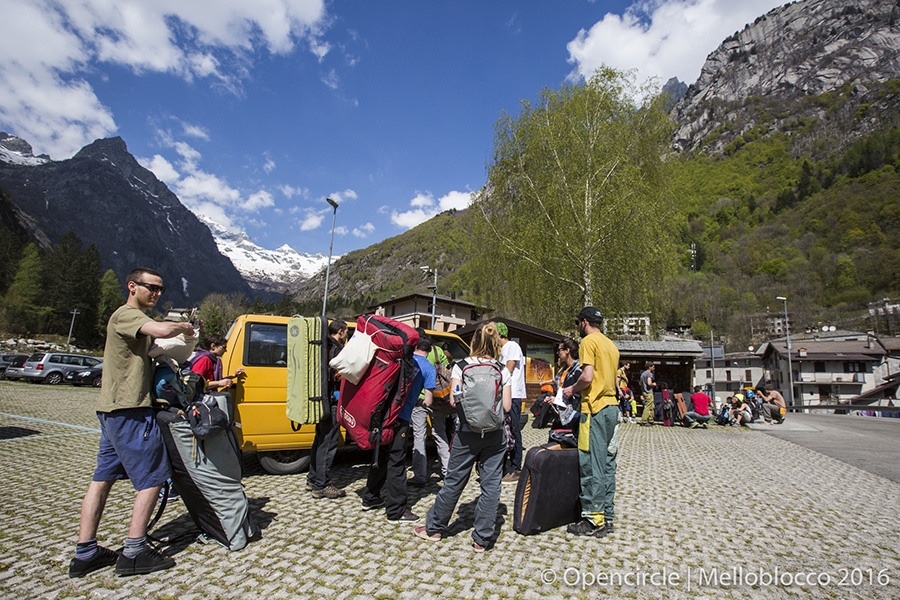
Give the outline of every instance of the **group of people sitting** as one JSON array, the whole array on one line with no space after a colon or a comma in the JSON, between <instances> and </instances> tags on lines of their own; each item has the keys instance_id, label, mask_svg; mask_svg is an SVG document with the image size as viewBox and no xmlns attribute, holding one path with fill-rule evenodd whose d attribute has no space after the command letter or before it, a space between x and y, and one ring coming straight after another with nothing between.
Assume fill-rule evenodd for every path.
<instances>
[{"instance_id":1,"label":"group of people sitting","mask_svg":"<svg viewBox=\"0 0 900 600\"><path fill-rule=\"evenodd\" d=\"M728 397L719 412L717 419L721 424L727 424L733 426L745 426L752 422L762 420L768 424L783 424L786 412L786 405L783 395L770 384L763 387L758 386L755 390L747 390L745 394L740 388L736 388L734 394Z\"/></svg>"}]
</instances>

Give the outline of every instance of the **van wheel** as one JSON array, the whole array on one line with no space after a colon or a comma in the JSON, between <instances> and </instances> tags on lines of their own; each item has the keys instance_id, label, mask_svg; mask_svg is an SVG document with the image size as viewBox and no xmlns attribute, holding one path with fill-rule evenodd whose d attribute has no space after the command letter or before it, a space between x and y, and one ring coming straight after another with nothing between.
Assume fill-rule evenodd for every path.
<instances>
[{"instance_id":1,"label":"van wheel","mask_svg":"<svg viewBox=\"0 0 900 600\"><path fill-rule=\"evenodd\" d=\"M265 471L271 474L280 475L294 474L302 472L308 469L310 462L310 450L294 450L287 451L262 452L258 454L258 460Z\"/></svg>"},{"instance_id":2,"label":"van wheel","mask_svg":"<svg viewBox=\"0 0 900 600\"><path fill-rule=\"evenodd\" d=\"M54 385L60 384L62 381L62 376L59 372L55 372L47 375L45 381L47 384Z\"/></svg>"}]
</instances>

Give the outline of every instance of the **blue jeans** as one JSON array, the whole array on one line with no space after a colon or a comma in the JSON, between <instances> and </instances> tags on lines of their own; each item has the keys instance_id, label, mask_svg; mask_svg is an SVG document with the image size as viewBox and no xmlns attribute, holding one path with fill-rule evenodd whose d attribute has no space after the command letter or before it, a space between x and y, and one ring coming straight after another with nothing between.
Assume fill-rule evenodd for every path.
<instances>
[{"instance_id":1,"label":"blue jeans","mask_svg":"<svg viewBox=\"0 0 900 600\"><path fill-rule=\"evenodd\" d=\"M701 415L693 411L686 412L685 418L687 421L688 426L692 425L694 422L707 423L711 420L712 417L708 415Z\"/></svg>"},{"instance_id":2,"label":"blue jeans","mask_svg":"<svg viewBox=\"0 0 900 600\"><path fill-rule=\"evenodd\" d=\"M487 547L495 542L499 534L496 520L500 497L506 446L505 436L502 429L482 435L467 430L458 431L453 441L446 478L443 486L437 495L433 506L428 512L426 518L426 532L447 535L449 523L461 495L468 481L476 461L481 464L480 479L481 495L477 498L472 539L480 545Z\"/></svg>"},{"instance_id":3,"label":"blue jeans","mask_svg":"<svg viewBox=\"0 0 900 600\"><path fill-rule=\"evenodd\" d=\"M616 464L616 454L610 454L608 449L618 423L619 412L616 405L610 405L592 415L582 414L582 422L590 418L589 437L589 451L578 451L581 491L580 498L583 517L592 519L597 526L605 520L615 519L614 507Z\"/></svg>"}]
</instances>

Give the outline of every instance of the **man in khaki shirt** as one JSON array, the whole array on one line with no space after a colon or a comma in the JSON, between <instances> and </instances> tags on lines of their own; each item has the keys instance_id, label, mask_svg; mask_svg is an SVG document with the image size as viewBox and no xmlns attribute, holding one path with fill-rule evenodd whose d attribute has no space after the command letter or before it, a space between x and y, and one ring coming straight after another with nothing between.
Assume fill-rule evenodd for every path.
<instances>
[{"instance_id":1,"label":"man in khaki shirt","mask_svg":"<svg viewBox=\"0 0 900 600\"><path fill-rule=\"evenodd\" d=\"M151 404L152 365L148 353L153 338L170 338L180 334L193 335L193 325L186 322L156 322L144 313L155 305L165 289L160 273L147 269L135 269L126 278L128 296L125 304L115 311L108 322L104 359L104 375L97 411L101 432L96 469L83 501L76 555L70 562L69 577L81 577L101 568L114 565L117 574L123 576L148 573L169 568L175 563L146 544L147 527L161 487L170 475L169 461ZM96 535L107 499L114 481L129 478L137 492L125 546L121 554L97 544Z\"/></svg>"}]
</instances>

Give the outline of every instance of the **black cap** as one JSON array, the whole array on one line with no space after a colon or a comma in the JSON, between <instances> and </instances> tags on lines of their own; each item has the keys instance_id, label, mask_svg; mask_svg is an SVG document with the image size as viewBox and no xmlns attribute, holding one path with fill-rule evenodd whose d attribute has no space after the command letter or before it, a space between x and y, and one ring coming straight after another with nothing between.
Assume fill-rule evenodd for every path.
<instances>
[{"instance_id":1,"label":"black cap","mask_svg":"<svg viewBox=\"0 0 900 600\"><path fill-rule=\"evenodd\" d=\"M592 307L586 307L581 310L576 319L576 324L581 322L583 319L596 324L601 324L603 320L603 316L599 309Z\"/></svg>"}]
</instances>

